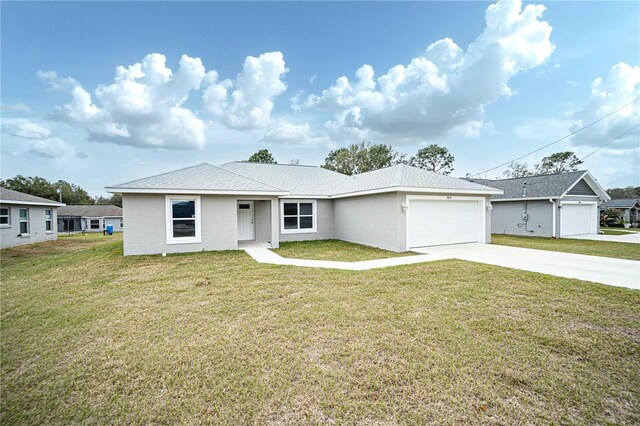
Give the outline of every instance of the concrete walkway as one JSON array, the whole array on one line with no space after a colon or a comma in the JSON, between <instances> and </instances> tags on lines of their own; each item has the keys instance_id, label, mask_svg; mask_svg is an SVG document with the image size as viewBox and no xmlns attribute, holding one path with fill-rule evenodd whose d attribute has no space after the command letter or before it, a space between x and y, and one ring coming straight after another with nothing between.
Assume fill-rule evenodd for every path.
<instances>
[{"instance_id":1,"label":"concrete walkway","mask_svg":"<svg viewBox=\"0 0 640 426\"><path fill-rule=\"evenodd\" d=\"M414 250L423 254L412 256L398 257L357 262L326 261L284 258L265 248L248 248L244 250L258 262L271 264L359 271L380 268L449 259L457 259L564 277L635 289L640 289L640 262L636 261L583 255L485 244L465 244L459 245L432 247Z\"/></svg>"},{"instance_id":2,"label":"concrete walkway","mask_svg":"<svg viewBox=\"0 0 640 426\"><path fill-rule=\"evenodd\" d=\"M623 231L627 233L624 235L600 235L602 234L594 235L590 235L572 236L567 238L583 239L599 241L607 241L616 242L631 243L640 244L640 233L627 232Z\"/></svg>"}]
</instances>

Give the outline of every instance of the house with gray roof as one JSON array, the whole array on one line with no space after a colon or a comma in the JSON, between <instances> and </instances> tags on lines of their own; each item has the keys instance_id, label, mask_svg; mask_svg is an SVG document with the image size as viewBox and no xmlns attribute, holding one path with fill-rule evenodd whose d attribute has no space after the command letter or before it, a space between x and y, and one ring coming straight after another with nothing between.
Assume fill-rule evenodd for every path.
<instances>
[{"instance_id":1,"label":"house with gray roof","mask_svg":"<svg viewBox=\"0 0 640 426\"><path fill-rule=\"evenodd\" d=\"M47 199L0 187L0 248L5 248L53 240L57 240L57 209L64 204Z\"/></svg>"},{"instance_id":2,"label":"house with gray roof","mask_svg":"<svg viewBox=\"0 0 640 426\"><path fill-rule=\"evenodd\" d=\"M122 194L124 222L124 255L130 255L236 249L252 245L258 245L276 248L283 241L338 239L400 252L418 247L475 242L490 243L491 195L502 195L502 190L404 165L398 165L353 176L349 176L314 166L268 164L245 162L232 162L216 166L207 163L107 187L109 193Z\"/></svg>"},{"instance_id":3,"label":"house with gray roof","mask_svg":"<svg viewBox=\"0 0 640 426\"><path fill-rule=\"evenodd\" d=\"M640 199L634 198L629 199L612 199L601 204L599 211L612 210L620 212L622 220L625 225L630 225L637 228L639 220L640 204Z\"/></svg>"},{"instance_id":4,"label":"house with gray roof","mask_svg":"<svg viewBox=\"0 0 640 426\"><path fill-rule=\"evenodd\" d=\"M580 235L595 234L599 233L599 205L611 199L588 171L574 171L563 173L494 180L469 178L468 181L496 188L502 190L502 194L495 194L491 197L492 209L491 229L493 233L559 238Z\"/></svg>"},{"instance_id":5,"label":"house with gray roof","mask_svg":"<svg viewBox=\"0 0 640 426\"><path fill-rule=\"evenodd\" d=\"M124 226L122 208L114 205L67 205L58 209L58 233L65 233L92 232L102 232L107 229L107 226L111 226L114 232L121 232Z\"/></svg>"}]
</instances>

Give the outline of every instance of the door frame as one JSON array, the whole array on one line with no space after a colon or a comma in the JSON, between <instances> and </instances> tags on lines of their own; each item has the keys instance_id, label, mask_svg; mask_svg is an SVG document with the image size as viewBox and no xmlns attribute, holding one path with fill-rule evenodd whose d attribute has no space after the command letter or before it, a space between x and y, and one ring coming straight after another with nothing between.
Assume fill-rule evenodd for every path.
<instances>
[{"instance_id":1,"label":"door frame","mask_svg":"<svg viewBox=\"0 0 640 426\"><path fill-rule=\"evenodd\" d=\"M562 208L560 210L560 238L570 237L576 235L597 235L598 231L599 214L598 213L598 201L561 201L561 207L565 205L591 205L591 216L590 230L589 234L581 234L563 235L564 221L564 212Z\"/></svg>"},{"instance_id":2,"label":"door frame","mask_svg":"<svg viewBox=\"0 0 640 426\"><path fill-rule=\"evenodd\" d=\"M408 252L411 248L409 244L411 200L418 201L476 201L478 205L479 222L478 231L478 242L483 243L487 243L486 238L486 220L485 197L479 196L440 195L407 195L405 201L407 208L405 212L405 248Z\"/></svg>"},{"instance_id":3,"label":"door frame","mask_svg":"<svg viewBox=\"0 0 640 426\"><path fill-rule=\"evenodd\" d=\"M237 241L256 241L256 235L255 212L255 204L254 200L237 200L236 211L236 216L238 221L238 215L240 208L239 209L240 204L251 204L252 220L251 224L253 228L253 238L241 239L238 230L237 231ZM239 221L237 224L237 228L239 227Z\"/></svg>"}]
</instances>

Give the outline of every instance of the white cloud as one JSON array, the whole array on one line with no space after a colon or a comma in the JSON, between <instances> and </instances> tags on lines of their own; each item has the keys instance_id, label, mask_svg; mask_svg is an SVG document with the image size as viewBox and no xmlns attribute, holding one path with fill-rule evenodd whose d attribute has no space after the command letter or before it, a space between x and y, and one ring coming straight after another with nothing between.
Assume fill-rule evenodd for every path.
<instances>
[{"instance_id":1,"label":"white cloud","mask_svg":"<svg viewBox=\"0 0 640 426\"><path fill-rule=\"evenodd\" d=\"M431 44L421 56L412 59L407 65L396 65L376 79L373 67L365 64L356 71L353 82L344 76L337 79L336 83L318 95L311 95L301 102L294 101L294 110L319 110L333 114L333 120L325 125L331 135L370 135L379 140L392 139L397 143L413 143L452 135L477 136L484 124L485 106L502 97L513 95L508 83L515 75L544 63L550 56L554 48L550 40L551 26L540 19L545 7L530 4L522 8L521 1L500 1L488 7L485 14L486 28L465 51L448 37Z\"/></svg>"},{"instance_id":2,"label":"white cloud","mask_svg":"<svg viewBox=\"0 0 640 426\"><path fill-rule=\"evenodd\" d=\"M37 156L48 158L59 158L65 155L67 151L67 146L64 141L59 138L50 138L34 141L30 147L29 152Z\"/></svg>"},{"instance_id":3,"label":"white cloud","mask_svg":"<svg viewBox=\"0 0 640 426\"><path fill-rule=\"evenodd\" d=\"M10 112L14 112L26 114L30 114L32 111L30 107L28 105L20 103L10 104L3 103L1 104L0 105L0 110L3 111Z\"/></svg>"},{"instance_id":4,"label":"white cloud","mask_svg":"<svg viewBox=\"0 0 640 426\"><path fill-rule=\"evenodd\" d=\"M267 127L270 123L275 98L285 91L287 86L282 80L283 75L288 71L281 52L268 52L256 57L250 56L246 58L242 70L237 76L235 81L225 80L217 82L217 78L213 77L210 85L204 90L203 99L205 107L211 114L218 117L227 125L232 128L245 129L262 128Z\"/></svg>"},{"instance_id":5,"label":"white cloud","mask_svg":"<svg viewBox=\"0 0 640 426\"><path fill-rule=\"evenodd\" d=\"M272 126L267 129L261 141L269 143L278 143L301 146L306 146L329 145L330 141L329 137L323 134L318 134L313 131L309 123L299 124L292 123L285 119L272 120Z\"/></svg>"},{"instance_id":6,"label":"white cloud","mask_svg":"<svg viewBox=\"0 0 640 426\"><path fill-rule=\"evenodd\" d=\"M28 139L45 139L51 137L51 131L47 128L41 125L25 119L3 119L1 127L2 132L13 136Z\"/></svg>"},{"instance_id":7,"label":"white cloud","mask_svg":"<svg viewBox=\"0 0 640 426\"><path fill-rule=\"evenodd\" d=\"M640 95L640 66L633 67L625 63L619 63L611 68L607 76L603 78L599 77L593 80L591 84L591 95L589 101L582 107L568 114L573 121L570 130L574 131L612 112L635 99ZM590 127L574 135L571 139L573 145L601 146L611 141L640 122L640 101L636 101L618 112ZM640 147L640 129L636 129L608 146L609 150L619 149L636 148Z\"/></svg>"}]
</instances>

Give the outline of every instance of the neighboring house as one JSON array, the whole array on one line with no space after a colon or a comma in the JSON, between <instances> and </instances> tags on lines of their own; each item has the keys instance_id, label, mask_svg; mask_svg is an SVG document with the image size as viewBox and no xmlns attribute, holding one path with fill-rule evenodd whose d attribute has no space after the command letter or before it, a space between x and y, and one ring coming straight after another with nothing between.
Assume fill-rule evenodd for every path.
<instances>
[{"instance_id":1,"label":"neighboring house","mask_svg":"<svg viewBox=\"0 0 640 426\"><path fill-rule=\"evenodd\" d=\"M64 204L43 198L3 188L0 188L0 248L22 245L57 239L57 233L56 210Z\"/></svg>"},{"instance_id":2,"label":"neighboring house","mask_svg":"<svg viewBox=\"0 0 640 426\"><path fill-rule=\"evenodd\" d=\"M599 218L598 207L600 203L610 199L604 190L591 175L588 171L576 171L556 174L497 180L479 179L467 179L470 181L501 189L504 194L492 196L492 232L498 234L506 234L551 237L568 237L576 235L597 234L599 230Z\"/></svg>"},{"instance_id":3,"label":"neighboring house","mask_svg":"<svg viewBox=\"0 0 640 426\"><path fill-rule=\"evenodd\" d=\"M502 191L463 180L404 165L398 165L353 176L348 176L318 167L237 162L217 166L203 164L106 188L107 192L122 194L126 228L124 232L124 255L236 249L251 240L275 248L283 241L339 239L400 252L415 247L473 242L490 243L490 196Z\"/></svg>"},{"instance_id":4,"label":"neighboring house","mask_svg":"<svg viewBox=\"0 0 640 426\"><path fill-rule=\"evenodd\" d=\"M112 225L114 232L121 232L124 226L122 208L117 206L109 205L67 205L59 209L58 214L58 232L62 233L87 232L103 232L107 225Z\"/></svg>"},{"instance_id":5,"label":"neighboring house","mask_svg":"<svg viewBox=\"0 0 640 426\"><path fill-rule=\"evenodd\" d=\"M621 212L624 224L634 224L637 226L639 219L638 214L640 211L640 199L612 199L608 201L603 203L602 203L600 207L600 211L613 210Z\"/></svg>"}]
</instances>

